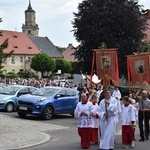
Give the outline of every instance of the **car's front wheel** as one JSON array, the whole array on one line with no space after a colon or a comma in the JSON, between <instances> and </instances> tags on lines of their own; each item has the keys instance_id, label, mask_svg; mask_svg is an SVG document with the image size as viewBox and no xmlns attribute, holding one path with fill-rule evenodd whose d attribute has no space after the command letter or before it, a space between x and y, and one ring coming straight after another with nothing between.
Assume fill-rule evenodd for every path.
<instances>
[{"instance_id":1,"label":"car's front wheel","mask_svg":"<svg viewBox=\"0 0 150 150\"><path fill-rule=\"evenodd\" d=\"M5 110L5 111L10 112L14 111L14 104L11 102L10 102L6 105Z\"/></svg>"},{"instance_id":2,"label":"car's front wheel","mask_svg":"<svg viewBox=\"0 0 150 150\"><path fill-rule=\"evenodd\" d=\"M22 118L26 117L27 114L25 113L18 112L18 115Z\"/></svg>"},{"instance_id":3,"label":"car's front wheel","mask_svg":"<svg viewBox=\"0 0 150 150\"><path fill-rule=\"evenodd\" d=\"M47 106L44 111L43 116L42 114L43 119L49 120L53 117L54 113L54 111L52 107L51 106Z\"/></svg>"}]
</instances>

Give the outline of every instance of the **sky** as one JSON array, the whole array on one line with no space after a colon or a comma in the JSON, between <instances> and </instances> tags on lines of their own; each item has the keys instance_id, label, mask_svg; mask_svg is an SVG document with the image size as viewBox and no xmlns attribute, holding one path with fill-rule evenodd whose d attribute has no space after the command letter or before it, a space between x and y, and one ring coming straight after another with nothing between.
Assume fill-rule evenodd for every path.
<instances>
[{"instance_id":1,"label":"sky","mask_svg":"<svg viewBox=\"0 0 150 150\"><path fill-rule=\"evenodd\" d=\"M32 9L35 10L36 14L36 22L39 26L39 36L45 37L46 36L49 38L54 45L62 47L67 47L69 43L74 45L72 46L77 46L78 44L74 37L72 32L73 28L71 22L74 18L73 12L77 12L78 10L77 11L78 4L82 2L82 0L30 0L31 2ZM0 23L0 29L4 30L8 30L22 32L22 26L25 22L25 16L24 11L27 10L29 4L29 0L0 0L0 19L1 17L3 21L4 22ZM142 4L146 9L150 9L150 0L136 0L134 1L139 1L139 4Z\"/></svg>"}]
</instances>

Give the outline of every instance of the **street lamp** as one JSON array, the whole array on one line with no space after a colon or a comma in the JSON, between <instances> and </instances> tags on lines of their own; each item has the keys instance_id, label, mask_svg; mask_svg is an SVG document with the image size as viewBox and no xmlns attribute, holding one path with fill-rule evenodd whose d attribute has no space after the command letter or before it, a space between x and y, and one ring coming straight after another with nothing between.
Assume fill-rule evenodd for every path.
<instances>
[{"instance_id":1,"label":"street lamp","mask_svg":"<svg viewBox=\"0 0 150 150\"><path fill-rule=\"evenodd\" d=\"M104 63L105 63L105 59L104 50L106 46L104 42L102 44L101 42L102 55L102 62L103 76L103 86L105 90L106 88L106 81L105 68L106 70Z\"/></svg>"}]
</instances>

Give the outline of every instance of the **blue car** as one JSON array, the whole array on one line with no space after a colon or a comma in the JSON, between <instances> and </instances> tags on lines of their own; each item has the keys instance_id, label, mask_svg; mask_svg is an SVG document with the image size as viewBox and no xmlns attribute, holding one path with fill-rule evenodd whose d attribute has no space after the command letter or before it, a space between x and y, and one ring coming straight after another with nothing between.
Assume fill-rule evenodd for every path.
<instances>
[{"instance_id":1,"label":"blue car","mask_svg":"<svg viewBox=\"0 0 150 150\"><path fill-rule=\"evenodd\" d=\"M33 93L20 96L18 100L18 105L17 110L18 114L20 117L24 117L28 114L36 115L40 116L44 119L48 120L52 118L55 114L69 114L74 115L74 110L78 101L78 91L74 89L68 88L54 87L50 86L46 86L35 91Z\"/></svg>"},{"instance_id":2,"label":"blue car","mask_svg":"<svg viewBox=\"0 0 150 150\"><path fill-rule=\"evenodd\" d=\"M5 85L7 86L2 86L0 90L0 110L4 110L8 112L11 112L16 110L17 102L17 100L20 95L31 93L37 89L37 88L32 87L28 86L18 85Z\"/></svg>"}]
</instances>

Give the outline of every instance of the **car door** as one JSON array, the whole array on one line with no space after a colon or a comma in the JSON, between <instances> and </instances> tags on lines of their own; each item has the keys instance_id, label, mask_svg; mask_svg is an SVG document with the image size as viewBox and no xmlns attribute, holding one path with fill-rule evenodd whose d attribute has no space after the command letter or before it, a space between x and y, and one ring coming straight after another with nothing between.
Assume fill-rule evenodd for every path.
<instances>
[{"instance_id":1,"label":"car door","mask_svg":"<svg viewBox=\"0 0 150 150\"><path fill-rule=\"evenodd\" d=\"M66 112L66 90L63 89L61 90L57 93L57 98L55 98L54 102L55 112L58 113L62 113Z\"/></svg>"},{"instance_id":2,"label":"car door","mask_svg":"<svg viewBox=\"0 0 150 150\"><path fill-rule=\"evenodd\" d=\"M66 110L69 112L73 112L76 106L78 99L77 95L76 97L76 92L73 90L66 90Z\"/></svg>"}]
</instances>

